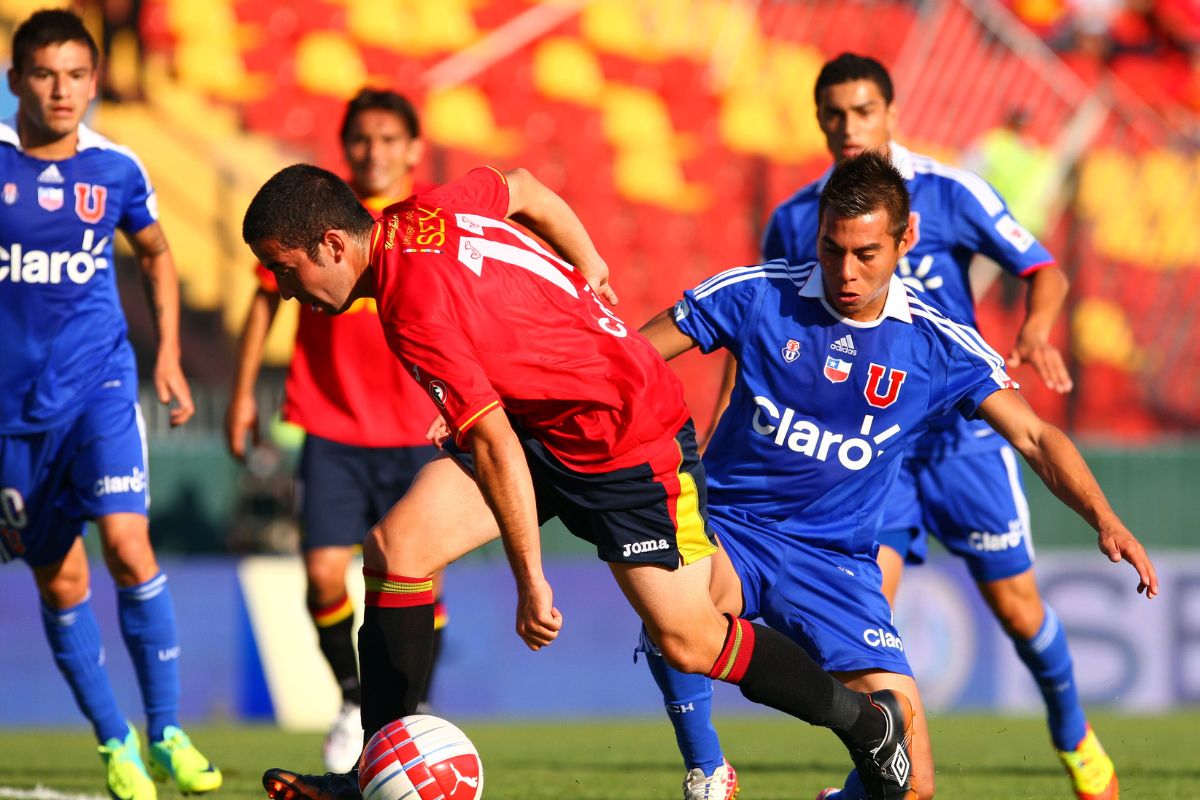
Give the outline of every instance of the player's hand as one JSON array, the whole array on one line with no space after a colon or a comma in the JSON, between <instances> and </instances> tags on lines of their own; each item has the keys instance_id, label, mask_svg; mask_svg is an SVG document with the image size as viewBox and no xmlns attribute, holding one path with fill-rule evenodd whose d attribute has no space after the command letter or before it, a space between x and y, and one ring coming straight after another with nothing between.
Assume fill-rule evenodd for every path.
<instances>
[{"instance_id":1,"label":"player's hand","mask_svg":"<svg viewBox=\"0 0 1200 800\"><path fill-rule=\"evenodd\" d=\"M164 405L169 405L174 401L175 405L170 408L170 425L174 427L186 423L194 414L195 408L189 385L180 365L178 358L166 357L158 357L154 373L154 384L159 401Z\"/></svg>"},{"instance_id":2,"label":"player's hand","mask_svg":"<svg viewBox=\"0 0 1200 800\"><path fill-rule=\"evenodd\" d=\"M1059 350L1049 342L1045 334L1023 328L1019 334L1015 345L1007 360L1007 367L1013 368L1026 364L1030 364L1048 388L1060 394L1065 394L1073 389L1073 382L1066 367L1065 362Z\"/></svg>"},{"instance_id":3,"label":"player's hand","mask_svg":"<svg viewBox=\"0 0 1200 800\"><path fill-rule=\"evenodd\" d=\"M562 626L562 615L553 604L553 593L549 583L543 578L532 582L527 586L519 586L516 629L519 636L531 650L538 650L550 644L557 636Z\"/></svg>"},{"instance_id":4,"label":"player's hand","mask_svg":"<svg viewBox=\"0 0 1200 800\"><path fill-rule=\"evenodd\" d=\"M258 445L260 440L259 423L257 404L253 394L235 395L231 399L226 411L224 423L226 438L226 444L231 454L240 461L244 461L246 456L246 437L248 433L254 445Z\"/></svg>"},{"instance_id":5,"label":"player's hand","mask_svg":"<svg viewBox=\"0 0 1200 800\"><path fill-rule=\"evenodd\" d=\"M448 424L442 415L438 414L431 422L426 431L425 438L438 449L442 449L444 442L450 437L450 430Z\"/></svg>"},{"instance_id":6,"label":"player's hand","mask_svg":"<svg viewBox=\"0 0 1200 800\"><path fill-rule=\"evenodd\" d=\"M1127 528L1119 524L1113 528L1103 530L1098 537L1098 547L1113 563L1119 563L1122 559L1128 561L1138 573L1139 577L1138 593L1146 593L1147 598L1155 597L1159 590L1155 568L1143 546Z\"/></svg>"},{"instance_id":7,"label":"player's hand","mask_svg":"<svg viewBox=\"0 0 1200 800\"><path fill-rule=\"evenodd\" d=\"M598 258L593 261L578 266L580 273L599 297L610 305L617 305L619 301L617 296L611 286L608 266L603 259Z\"/></svg>"}]
</instances>

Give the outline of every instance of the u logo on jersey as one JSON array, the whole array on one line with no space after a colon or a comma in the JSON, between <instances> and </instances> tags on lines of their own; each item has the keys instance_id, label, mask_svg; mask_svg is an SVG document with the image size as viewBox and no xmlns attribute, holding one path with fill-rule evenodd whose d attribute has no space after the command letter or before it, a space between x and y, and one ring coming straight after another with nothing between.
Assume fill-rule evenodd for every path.
<instances>
[{"instance_id":1,"label":"u logo on jersey","mask_svg":"<svg viewBox=\"0 0 1200 800\"><path fill-rule=\"evenodd\" d=\"M878 408L885 408L896 402L902 385L907 376L907 371L882 366L872 362L868 368L868 380L864 390L865 398L871 406ZM881 394L880 390L885 374L887 378L886 388Z\"/></svg>"},{"instance_id":2,"label":"u logo on jersey","mask_svg":"<svg viewBox=\"0 0 1200 800\"><path fill-rule=\"evenodd\" d=\"M105 186L85 183L74 183L75 210L78 217L84 222L90 224L98 223L104 217L107 190Z\"/></svg>"}]
</instances>

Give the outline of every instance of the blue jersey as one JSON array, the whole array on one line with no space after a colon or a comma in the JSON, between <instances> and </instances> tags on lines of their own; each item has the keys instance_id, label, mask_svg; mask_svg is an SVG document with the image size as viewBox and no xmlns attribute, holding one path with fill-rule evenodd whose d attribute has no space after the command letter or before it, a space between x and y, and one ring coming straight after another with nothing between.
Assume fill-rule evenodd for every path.
<instances>
[{"instance_id":1,"label":"blue jersey","mask_svg":"<svg viewBox=\"0 0 1200 800\"><path fill-rule=\"evenodd\" d=\"M1055 261L1046 248L1011 216L1004 201L986 181L970 172L943 165L928 157L915 154L893 142L890 146L891 160L907 181L916 238L913 248L900 261L896 271L905 284L917 291L920 298L937 306L950 318L975 325L975 309L968 278L969 265L976 253L986 255L1012 275L1025 276ZM828 178L828 171L821 179L805 187L775 209L769 221L763 244L763 260L784 259L795 264L817 259L818 209L820 195ZM932 425L931 434L913 449L921 453L991 449L1004 445L985 423L949 417Z\"/></svg>"},{"instance_id":2,"label":"blue jersey","mask_svg":"<svg viewBox=\"0 0 1200 800\"><path fill-rule=\"evenodd\" d=\"M930 417L956 410L969 417L992 392L1015 385L1005 372L1003 360L971 327L950 321L893 276L882 316L866 324L841 317L825 302L819 264L798 266L775 260L764 265L729 269L687 292L674 309L675 324L707 353L722 346L736 356L738 370L728 409L724 412L705 455L710 513L717 519L726 514L769 525L811 543L850 554L871 551L887 493L899 467L903 450L923 431Z\"/></svg>"},{"instance_id":3,"label":"blue jersey","mask_svg":"<svg viewBox=\"0 0 1200 800\"><path fill-rule=\"evenodd\" d=\"M131 397L136 391L134 361L113 271L113 239L116 228L133 234L156 221L155 195L144 168L132 153L81 125L77 154L60 161L47 161L24 154L12 118L0 124L0 332L0 433L21 434L47 430L65 422L101 381L111 381L114 373L125 375Z\"/></svg>"}]
</instances>

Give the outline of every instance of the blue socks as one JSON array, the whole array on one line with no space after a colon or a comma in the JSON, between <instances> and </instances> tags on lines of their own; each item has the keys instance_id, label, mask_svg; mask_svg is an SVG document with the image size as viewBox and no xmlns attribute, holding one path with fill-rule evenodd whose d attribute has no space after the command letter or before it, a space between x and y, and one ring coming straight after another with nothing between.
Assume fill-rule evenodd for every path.
<instances>
[{"instance_id":1,"label":"blue socks","mask_svg":"<svg viewBox=\"0 0 1200 800\"><path fill-rule=\"evenodd\" d=\"M1079 700L1066 636L1056 614L1048 605L1044 605L1045 616L1041 628L1030 641L1013 640L1018 654L1036 681L1047 706L1050 731L1055 747L1059 750L1073 750L1086 734L1086 718Z\"/></svg>"},{"instance_id":2,"label":"blue socks","mask_svg":"<svg viewBox=\"0 0 1200 800\"><path fill-rule=\"evenodd\" d=\"M703 675L681 673L667 665L658 649L642 628L641 641L636 651L644 654L649 668L662 693L669 718L674 728L678 746L688 771L699 767L707 777L723 764L724 758L719 739L711 720L712 680Z\"/></svg>"},{"instance_id":3,"label":"blue socks","mask_svg":"<svg viewBox=\"0 0 1200 800\"><path fill-rule=\"evenodd\" d=\"M140 585L117 589L119 621L125 643L136 671L146 713L149 742L161 741L166 726L178 726L180 691L178 660L180 651L172 602L166 587L166 575L161 573Z\"/></svg>"},{"instance_id":4,"label":"blue socks","mask_svg":"<svg viewBox=\"0 0 1200 800\"><path fill-rule=\"evenodd\" d=\"M71 689L77 704L91 723L99 742L103 743L112 738L124 740L129 728L119 709L104 666L104 654L99 627L91 606L90 595L74 607L58 610L42 605L42 617L45 633L56 663Z\"/></svg>"}]
</instances>

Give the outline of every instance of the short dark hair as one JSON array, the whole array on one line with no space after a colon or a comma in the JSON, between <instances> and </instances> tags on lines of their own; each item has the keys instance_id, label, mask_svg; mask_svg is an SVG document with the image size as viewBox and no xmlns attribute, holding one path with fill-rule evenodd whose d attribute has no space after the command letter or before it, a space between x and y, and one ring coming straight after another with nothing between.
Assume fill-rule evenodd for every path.
<instances>
[{"instance_id":1,"label":"short dark hair","mask_svg":"<svg viewBox=\"0 0 1200 800\"><path fill-rule=\"evenodd\" d=\"M877 85L886 103L890 105L894 98L894 88L888 71L877 59L845 52L830 61L826 62L818 76L814 89L814 98L816 105L820 106L822 91L829 87L857 80L869 80Z\"/></svg>"},{"instance_id":2,"label":"short dark hair","mask_svg":"<svg viewBox=\"0 0 1200 800\"><path fill-rule=\"evenodd\" d=\"M244 216L242 232L243 240L248 244L272 239L286 249L304 249L311 259L316 259L322 237L327 230L344 230L355 236L368 236L375 221L370 213L364 208L348 185L332 172L307 164L295 164L278 172L263 185L250 203Z\"/></svg>"},{"instance_id":3,"label":"short dark hair","mask_svg":"<svg viewBox=\"0 0 1200 800\"><path fill-rule=\"evenodd\" d=\"M841 219L854 219L882 209L889 215L889 232L898 244L902 238L909 223L910 199L905 180L886 154L875 151L866 151L835 166L822 192L819 203L819 219L823 220L828 209Z\"/></svg>"},{"instance_id":4,"label":"short dark hair","mask_svg":"<svg viewBox=\"0 0 1200 800\"><path fill-rule=\"evenodd\" d=\"M93 69L99 64L99 51L95 41L84 25L80 17L70 10L46 9L35 12L18 27L14 34L12 42L12 68L19 75L35 51L47 46L71 41L75 41L86 44L91 54Z\"/></svg>"},{"instance_id":5,"label":"short dark hair","mask_svg":"<svg viewBox=\"0 0 1200 800\"><path fill-rule=\"evenodd\" d=\"M391 112L402 120L411 138L419 138L421 134L418 115L412 103L404 96L391 90L363 88L347 104L340 131L340 138L343 143L347 141L352 123L357 115L368 110L379 110Z\"/></svg>"}]
</instances>

